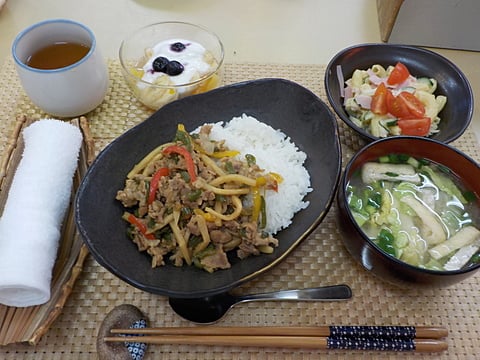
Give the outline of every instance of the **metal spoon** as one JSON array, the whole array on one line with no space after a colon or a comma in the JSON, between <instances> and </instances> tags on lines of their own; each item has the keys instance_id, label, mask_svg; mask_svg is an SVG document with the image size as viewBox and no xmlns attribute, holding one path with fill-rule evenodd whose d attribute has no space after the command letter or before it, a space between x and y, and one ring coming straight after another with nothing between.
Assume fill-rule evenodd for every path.
<instances>
[{"instance_id":1,"label":"metal spoon","mask_svg":"<svg viewBox=\"0 0 480 360\"><path fill-rule=\"evenodd\" d=\"M274 292L236 296L226 293L219 294L200 298L169 298L169 303L172 309L179 315L185 319L200 324L209 324L214 323L221 319L230 309L239 303L255 301L321 301L335 301L348 299L352 297L352 293L350 287L346 285L334 285L330 286L293 290L286 290Z\"/></svg>"}]
</instances>

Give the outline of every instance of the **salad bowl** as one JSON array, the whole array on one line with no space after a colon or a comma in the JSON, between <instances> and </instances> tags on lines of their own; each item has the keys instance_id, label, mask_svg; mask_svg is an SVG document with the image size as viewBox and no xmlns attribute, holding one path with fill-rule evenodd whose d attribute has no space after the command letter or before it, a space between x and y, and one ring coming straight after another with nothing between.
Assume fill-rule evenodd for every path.
<instances>
[{"instance_id":1,"label":"salad bowl","mask_svg":"<svg viewBox=\"0 0 480 360\"><path fill-rule=\"evenodd\" d=\"M429 137L444 143L450 143L462 135L469 125L473 114L474 102L472 90L468 80L461 70L451 61L439 54L423 48L405 45L367 43L346 48L337 53L330 61L326 69L324 81L327 97L335 112L342 121L365 140L370 142L385 136L384 134L374 134L368 126L360 126L352 117L345 107L345 82L352 77L355 70L368 70L374 65L380 65L386 69L390 66L394 66L399 62L405 66L414 78L434 79L436 86L435 94L446 98L446 102L438 116L440 120L438 127ZM416 135L414 132L400 135Z\"/></svg>"}]
</instances>

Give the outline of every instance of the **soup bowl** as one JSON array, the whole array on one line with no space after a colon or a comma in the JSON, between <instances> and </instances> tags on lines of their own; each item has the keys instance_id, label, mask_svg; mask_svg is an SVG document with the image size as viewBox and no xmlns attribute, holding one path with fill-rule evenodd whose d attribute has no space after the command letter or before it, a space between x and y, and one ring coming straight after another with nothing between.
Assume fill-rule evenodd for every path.
<instances>
[{"instance_id":1,"label":"soup bowl","mask_svg":"<svg viewBox=\"0 0 480 360\"><path fill-rule=\"evenodd\" d=\"M378 277L386 281L402 287L428 286L433 287L440 287L452 285L463 280L477 272L480 268L480 262L475 262L471 260L466 265L456 270L437 270L420 266L414 266L384 252L385 247L380 245L372 235L368 236L357 221L351 209L351 182L366 162L374 162L378 159L395 154L407 155L416 159L428 160L439 165L444 170L456 177L465 188L469 190L469 201L472 207L479 207L480 182L478 180L480 176L480 167L471 157L448 145L432 139L417 137L399 136L378 140L369 144L355 154L346 166L340 182L337 197L339 212L339 224L344 244L351 255L367 270ZM473 222L477 228L480 222L478 210L474 216L472 211ZM478 246L479 237L476 240Z\"/></svg>"}]
</instances>

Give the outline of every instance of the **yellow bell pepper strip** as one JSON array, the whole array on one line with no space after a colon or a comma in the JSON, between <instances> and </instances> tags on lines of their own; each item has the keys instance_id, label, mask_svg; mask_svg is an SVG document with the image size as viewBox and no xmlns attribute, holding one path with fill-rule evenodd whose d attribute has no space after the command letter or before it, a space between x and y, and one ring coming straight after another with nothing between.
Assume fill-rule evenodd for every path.
<instances>
[{"instance_id":1,"label":"yellow bell pepper strip","mask_svg":"<svg viewBox=\"0 0 480 360\"><path fill-rule=\"evenodd\" d=\"M173 153L179 154L179 155L183 156L186 162L187 170L188 173L190 177L191 183L195 182L196 178L195 166L191 153L184 147L177 145L173 145L166 147L163 151L164 154L169 155Z\"/></svg>"},{"instance_id":2,"label":"yellow bell pepper strip","mask_svg":"<svg viewBox=\"0 0 480 360\"><path fill-rule=\"evenodd\" d=\"M236 150L228 150L226 151L218 151L214 152L211 154L209 155L215 158L233 157L239 154L240 152Z\"/></svg>"},{"instance_id":3,"label":"yellow bell pepper strip","mask_svg":"<svg viewBox=\"0 0 480 360\"><path fill-rule=\"evenodd\" d=\"M257 187L266 186L267 189L272 190L278 192L278 184L282 182L283 181L283 177L279 174L274 172L269 172L267 175L256 178L256 185Z\"/></svg>"},{"instance_id":4,"label":"yellow bell pepper strip","mask_svg":"<svg viewBox=\"0 0 480 360\"><path fill-rule=\"evenodd\" d=\"M260 213L262 200L262 195L261 197L260 191L258 187L254 187L252 190L253 200L252 217L252 221L256 223L258 221Z\"/></svg>"},{"instance_id":5,"label":"yellow bell pepper strip","mask_svg":"<svg viewBox=\"0 0 480 360\"><path fill-rule=\"evenodd\" d=\"M256 179L256 186L259 187L266 185L267 181L268 180L264 177L266 176L261 176L257 178Z\"/></svg>"},{"instance_id":6,"label":"yellow bell pepper strip","mask_svg":"<svg viewBox=\"0 0 480 360\"><path fill-rule=\"evenodd\" d=\"M170 175L169 174L169 169L165 167L162 167L157 170L152 177L150 181L148 203L149 206L155 200L156 190L157 192L159 182L162 177Z\"/></svg>"},{"instance_id":7,"label":"yellow bell pepper strip","mask_svg":"<svg viewBox=\"0 0 480 360\"><path fill-rule=\"evenodd\" d=\"M273 178L273 182L268 188L275 191L276 192L278 192L278 187L279 183L283 182L283 178L280 174L273 172L269 172L268 175L272 180Z\"/></svg>"},{"instance_id":8,"label":"yellow bell pepper strip","mask_svg":"<svg viewBox=\"0 0 480 360\"><path fill-rule=\"evenodd\" d=\"M212 222L216 221L217 218L212 214L204 212L204 211L198 208L196 208L195 210L194 208L194 213L203 217L208 222Z\"/></svg>"},{"instance_id":9,"label":"yellow bell pepper strip","mask_svg":"<svg viewBox=\"0 0 480 360\"><path fill-rule=\"evenodd\" d=\"M125 220L132 225L137 228L137 229L146 239L151 240L155 240L155 236L152 234L147 232L147 228L143 222L132 214L125 212L122 217Z\"/></svg>"}]
</instances>

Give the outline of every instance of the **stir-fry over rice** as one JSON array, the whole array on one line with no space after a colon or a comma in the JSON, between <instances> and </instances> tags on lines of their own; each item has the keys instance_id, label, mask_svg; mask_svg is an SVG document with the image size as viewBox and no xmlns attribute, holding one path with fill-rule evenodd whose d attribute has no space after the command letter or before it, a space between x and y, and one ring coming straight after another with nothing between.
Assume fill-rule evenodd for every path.
<instances>
[{"instance_id":1,"label":"stir-fry over rice","mask_svg":"<svg viewBox=\"0 0 480 360\"><path fill-rule=\"evenodd\" d=\"M239 259L263 253L272 253L278 244L275 233L289 225L295 213L309 205L302 199L311 190L309 174L303 166L306 157L285 134L250 117L244 115L227 123L206 124L189 134L180 123L176 135L172 142L160 145L136 164L127 176L124 189L118 191L116 198L127 208L122 218L130 224L128 233L140 251L146 251L152 258L152 267L165 265L167 259L177 266L193 264L209 272L231 267L227 254L234 249Z\"/></svg>"}]
</instances>

